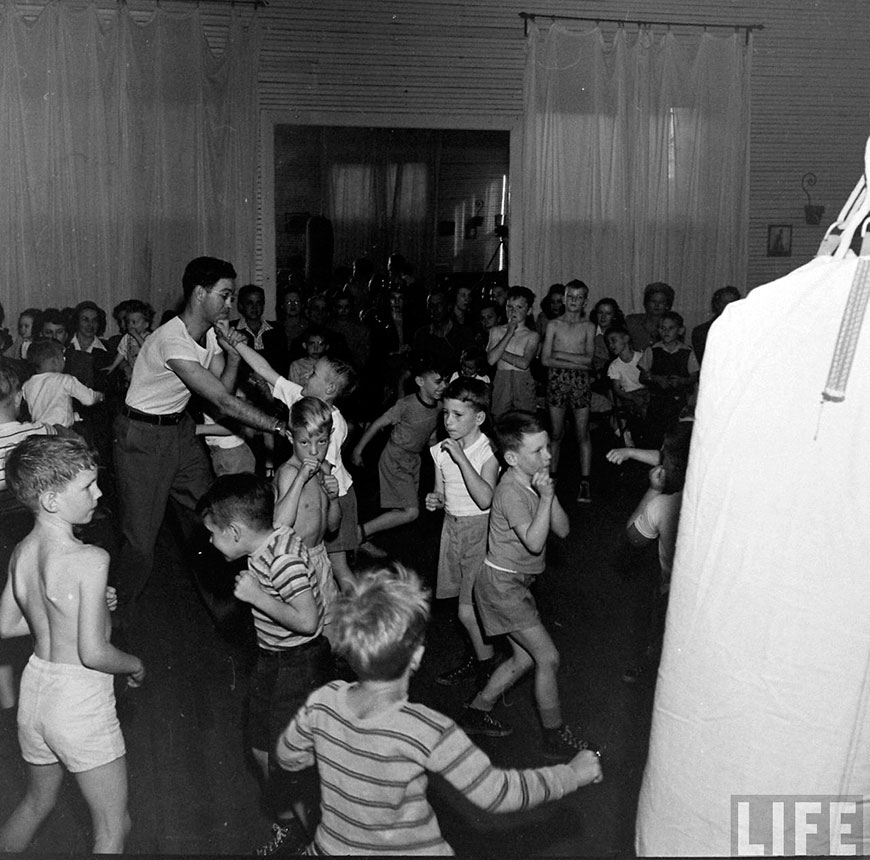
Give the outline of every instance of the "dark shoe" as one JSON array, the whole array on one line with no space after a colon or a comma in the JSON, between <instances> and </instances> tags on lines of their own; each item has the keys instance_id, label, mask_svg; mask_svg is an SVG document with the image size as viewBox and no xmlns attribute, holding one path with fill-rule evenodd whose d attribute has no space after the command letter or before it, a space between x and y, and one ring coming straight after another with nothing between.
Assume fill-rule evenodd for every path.
<instances>
[{"instance_id":1,"label":"dark shoe","mask_svg":"<svg viewBox=\"0 0 870 860\"><path fill-rule=\"evenodd\" d=\"M462 663L449 670L438 675L436 679L436 683L443 686L455 686L467 680L477 677L477 661L472 655Z\"/></svg>"},{"instance_id":2,"label":"dark shoe","mask_svg":"<svg viewBox=\"0 0 870 860\"><path fill-rule=\"evenodd\" d=\"M588 742L575 735L569 726L563 724L559 729L543 729L543 740L543 757L562 760L572 758L580 752L589 748Z\"/></svg>"},{"instance_id":3,"label":"dark shoe","mask_svg":"<svg viewBox=\"0 0 870 860\"><path fill-rule=\"evenodd\" d=\"M577 498L577 502L585 504L591 503L592 499L589 481L587 480L581 480L579 491Z\"/></svg>"},{"instance_id":4,"label":"dark shoe","mask_svg":"<svg viewBox=\"0 0 870 860\"><path fill-rule=\"evenodd\" d=\"M479 735L496 738L507 737L513 733L513 728L500 722L489 713L466 705L457 723L469 735Z\"/></svg>"},{"instance_id":5,"label":"dark shoe","mask_svg":"<svg viewBox=\"0 0 870 860\"><path fill-rule=\"evenodd\" d=\"M294 819L282 823L276 822L272 824L272 838L266 843L255 850L254 855L267 857L278 856L290 856L303 854L310 841L306 832L299 822Z\"/></svg>"}]
</instances>

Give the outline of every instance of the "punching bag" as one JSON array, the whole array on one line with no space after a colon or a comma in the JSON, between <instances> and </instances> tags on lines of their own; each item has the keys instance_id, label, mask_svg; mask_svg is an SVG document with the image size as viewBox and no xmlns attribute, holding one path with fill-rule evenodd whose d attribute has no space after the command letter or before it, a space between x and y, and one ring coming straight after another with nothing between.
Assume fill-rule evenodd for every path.
<instances>
[{"instance_id":1,"label":"punching bag","mask_svg":"<svg viewBox=\"0 0 870 860\"><path fill-rule=\"evenodd\" d=\"M785 277L755 289L742 301L732 302L712 326L703 363L647 760L638 807L636 850L642 856L835 853L867 854L870 847L863 834L864 797L870 795L870 324L870 243L857 256L851 249L853 237L869 217L867 161L864 175L823 242L818 257Z\"/></svg>"}]
</instances>

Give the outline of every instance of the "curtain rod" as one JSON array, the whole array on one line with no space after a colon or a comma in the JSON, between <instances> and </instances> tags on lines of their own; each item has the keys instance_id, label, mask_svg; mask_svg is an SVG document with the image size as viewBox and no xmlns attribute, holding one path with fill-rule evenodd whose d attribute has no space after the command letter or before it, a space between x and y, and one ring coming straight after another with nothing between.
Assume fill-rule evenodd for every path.
<instances>
[{"instance_id":1,"label":"curtain rod","mask_svg":"<svg viewBox=\"0 0 870 860\"><path fill-rule=\"evenodd\" d=\"M519 16L524 20L524 36L528 35L528 21L535 21L537 17L548 18L554 22L558 20L586 21L598 23L613 23L621 26L627 24L636 25L640 27L650 26L683 27L722 28L746 31L746 41L748 45L749 34L753 30L764 30L764 24L734 24L675 21L669 21L618 19L595 16L573 16L544 13L536 13L520 12Z\"/></svg>"}]
</instances>

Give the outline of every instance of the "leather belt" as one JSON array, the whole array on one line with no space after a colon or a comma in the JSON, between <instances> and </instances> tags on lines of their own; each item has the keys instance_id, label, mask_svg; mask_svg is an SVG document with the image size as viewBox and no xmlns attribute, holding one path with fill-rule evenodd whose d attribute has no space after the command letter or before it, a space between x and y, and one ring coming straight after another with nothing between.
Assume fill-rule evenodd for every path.
<instances>
[{"instance_id":1,"label":"leather belt","mask_svg":"<svg viewBox=\"0 0 870 860\"><path fill-rule=\"evenodd\" d=\"M181 420L184 415L184 411L178 413L164 414L153 414L142 412L124 404L121 411L123 415L133 420L158 426L177 425Z\"/></svg>"}]
</instances>

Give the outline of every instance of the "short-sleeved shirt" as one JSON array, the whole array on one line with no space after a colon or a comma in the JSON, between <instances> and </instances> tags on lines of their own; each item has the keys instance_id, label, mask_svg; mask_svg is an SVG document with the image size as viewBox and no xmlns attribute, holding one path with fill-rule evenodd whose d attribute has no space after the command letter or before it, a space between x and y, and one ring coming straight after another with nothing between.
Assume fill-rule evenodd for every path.
<instances>
[{"instance_id":1,"label":"short-sleeved shirt","mask_svg":"<svg viewBox=\"0 0 870 860\"><path fill-rule=\"evenodd\" d=\"M22 390L32 418L39 423L56 424L69 428L74 424L77 419L73 405L73 398L77 400L84 406L93 405L97 397L97 392L83 384L71 374L49 372L35 374L23 384Z\"/></svg>"},{"instance_id":2,"label":"short-sleeved shirt","mask_svg":"<svg viewBox=\"0 0 870 860\"><path fill-rule=\"evenodd\" d=\"M288 526L276 528L269 537L248 559L248 568L257 578L264 591L270 596L287 604L296 596L306 591L312 591L319 611L318 628L310 635L297 634L284 627L257 608L252 606L252 612L259 647L269 651L278 651L298 646L314 639L323 632L323 604L316 578L316 574L310 560L308 551L300 537Z\"/></svg>"},{"instance_id":3,"label":"short-sleeved shirt","mask_svg":"<svg viewBox=\"0 0 870 860\"><path fill-rule=\"evenodd\" d=\"M638 363L644 353L634 350L632 360L627 362L618 356L614 358L608 368L608 377L613 380L619 382L622 386L623 390L628 393L645 387L640 381L640 370Z\"/></svg>"},{"instance_id":4,"label":"short-sleeved shirt","mask_svg":"<svg viewBox=\"0 0 870 860\"><path fill-rule=\"evenodd\" d=\"M429 449L437 468L441 474L444 488L445 508L448 514L459 517L477 516L487 512L480 509L470 494L458 465L452 459L449 454L441 449L441 443L437 443ZM495 456L492 444L488 437L482 433L464 452L475 471L480 474L485 463Z\"/></svg>"},{"instance_id":5,"label":"short-sleeved shirt","mask_svg":"<svg viewBox=\"0 0 870 860\"><path fill-rule=\"evenodd\" d=\"M325 460L333 466L332 475L337 479L340 497L346 494L353 483L352 477L343 462L341 451L347 437L348 429L347 423L339 409L333 405L331 408L333 427ZM303 387L296 383L284 377L278 377L273 386L273 396L289 408L302 397Z\"/></svg>"},{"instance_id":6,"label":"short-sleeved shirt","mask_svg":"<svg viewBox=\"0 0 870 860\"><path fill-rule=\"evenodd\" d=\"M533 520L540 498L533 488L521 482L512 468L507 470L495 488L490 515L487 557L487 563L501 570L529 575L541 574L545 568L546 546L537 554L530 553L515 532L514 527L529 524Z\"/></svg>"},{"instance_id":7,"label":"short-sleeved shirt","mask_svg":"<svg viewBox=\"0 0 870 860\"><path fill-rule=\"evenodd\" d=\"M425 448L438 423L440 403L436 402L430 405L423 402L417 393L399 399L387 412L386 416L392 427L390 442L408 452L419 453Z\"/></svg>"},{"instance_id":8,"label":"short-sleeved shirt","mask_svg":"<svg viewBox=\"0 0 870 860\"><path fill-rule=\"evenodd\" d=\"M168 362L173 359L192 361L207 369L220 350L214 329L210 328L206 333L205 346L201 346L192 338L181 317L175 317L150 334L144 342L134 365L130 385L125 400L127 406L151 414L171 414L184 411L191 396L191 390L169 366Z\"/></svg>"},{"instance_id":9,"label":"short-sleeved shirt","mask_svg":"<svg viewBox=\"0 0 870 860\"><path fill-rule=\"evenodd\" d=\"M529 339L538 334L536 330L524 325L518 328L505 349L505 353L522 358ZM497 325L490 330L486 349L491 351L503 338L507 332L507 325ZM520 368L509 363L503 359L499 359L496 366L498 371L517 372L531 372L528 370L524 371Z\"/></svg>"},{"instance_id":10,"label":"short-sleeved shirt","mask_svg":"<svg viewBox=\"0 0 870 860\"><path fill-rule=\"evenodd\" d=\"M662 576L661 580L663 593L668 591L674 559L679 518L682 500L682 491L670 494L660 494L652 498L632 523L639 533L650 540L658 539L658 554Z\"/></svg>"}]
</instances>

